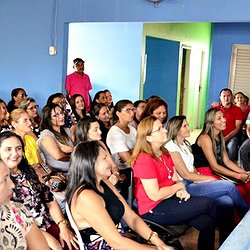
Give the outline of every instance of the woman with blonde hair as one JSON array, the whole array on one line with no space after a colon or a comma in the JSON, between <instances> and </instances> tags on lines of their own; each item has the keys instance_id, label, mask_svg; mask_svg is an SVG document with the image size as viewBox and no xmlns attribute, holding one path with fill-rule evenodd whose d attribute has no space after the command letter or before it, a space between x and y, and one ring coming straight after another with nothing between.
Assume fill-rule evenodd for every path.
<instances>
[{"instance_id":1,"label":"woman with blonde hair","mask_svg":"<svg viewBox=\"0 0 250 250\"><path fill-rule=\"evenodd\" d=\"M34 134L38 137L40 136L40 123L41 119L38 113L38 109L39 107L36 103L36 102L33 98L29 97L28 97L22 101L21 102L19 105L19 108L25 110L29 115L31 122L31 127Z\"/></svg>"},{"instance_id":2,"label":"woman with blonde hair","mask_svg":"<svg viewBox=\"0 0 250 250\"><path fill-rule=\"evenodd\" d=\"M215 227L218 222L218 208L211 198L203 197L191 197L187 191L185 186L179 179L176 173L174 164L169 153L164 147L167 140L167 131L163 126L160 120L152 116L149 116L141 121L137 129L137 137L136 142L132 156L130 160L134 174L135 189L134 192L138 207L139 214L145 219L158 223L163 226L179 224L186 224L192 226L200 231L198 242L198 249L203 250L207 249L214 250L214 241ZM219 236L223 236L222 242L226 236L224 232Z\"/></svg>"},{"instance_id":3,"label":"woman with blonde hair","mask_svg":"<svg viewBox=\"0 0 250 250\"><path fill-rule=\"evenodd\" d=\"M11 112L10 117L10 122L13 128L13 131L21 137L25 145L25 155L28 162L31 165L38 163L42 163L42 161L41 156L36 143L36 137L33 133L31 127L32 125L30 117L26 111L22 109L16 109Z\"/></svg>"},{"instance_id":4,"label":"woman with blonde hair","mask_svg":"<svg viewBox=\"0 0 250 250\"><path fill-rule=\"evenodd\" d=\"M223 207L233 208L234 207L236 208L241 218L244 216L249 209L249 207L241 196L234 184L228 181L224 180L218 180L214 177L211 176L198 174L194 166L194 157L191 151L191 146L187 139L190 135L190 129L186 117L187 116L175 116L169 119L168 123L166 128L168 132L168 140L165 146L170 153L171 156L175 165L175 167L180 179L182 180L185 185L187 190L191 195L198 196L204 196L209 197L214 199L217 204ZM233 218L231 216L231 227L233 223ZM228 221L230 224L230 217L228 217Z\"/></svg>"}]
</instances>

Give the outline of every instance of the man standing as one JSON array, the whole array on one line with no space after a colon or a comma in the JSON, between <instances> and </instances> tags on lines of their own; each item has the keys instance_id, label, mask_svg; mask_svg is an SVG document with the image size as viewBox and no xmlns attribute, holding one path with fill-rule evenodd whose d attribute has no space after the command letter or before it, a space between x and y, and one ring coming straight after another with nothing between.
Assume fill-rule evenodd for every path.
<instances>
[{"instance_id":1,"label":"man standing","mask_svg":"<svg viewBox=\"0 0 250 250\"><path fill-rule=\"evenodd\" d=\"M66 90L66 94L67 98L69 98L75 94L80 94L83 96L85 103L86 107L86 111L89 111L91 104L91 99L89 93L89 92L92 88L92 83L91 85L90 79L88 75L84 73L84 63L85 63L81 58L77 58L73 60L73 68L76 71L66 77L66 87L65 85Z\"/></svg>"},{"instance_id":2,"label":"man standing","mask_svg":"<svg viewBox=\"0 0 250 250\"><path fill-rule=\"evenodd\" d=\"M231 90L227 88L225 88L220 91L220 102L218 106L215 107L218 108L224 113L226 120L226 128L223 132L223 134L226 144L227 151L229 156L230 160L235 161L237 160L238 151L239 145L239 141L237 136L241 128L242 120L242 112L240 108L236 106L232 103L233 96Z\"/></svg>"}]
</instances>

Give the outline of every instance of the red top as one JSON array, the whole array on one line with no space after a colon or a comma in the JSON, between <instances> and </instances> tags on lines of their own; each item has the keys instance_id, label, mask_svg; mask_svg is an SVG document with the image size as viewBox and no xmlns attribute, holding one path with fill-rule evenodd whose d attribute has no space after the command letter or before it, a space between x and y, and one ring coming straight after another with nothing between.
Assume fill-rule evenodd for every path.
<instances>
[{"instance_id":1,"label":"red top","mask_svg":"<svg viewBox=\"0 0 250 250\"><path fill-rule=\"evenodd\" d=\"M135 185L134 192L138 207L138 211L140 215L145 214L158 205L162 201L154 201L149 198L145 192L142 184L140 179L157 179L159 188L173 185L175 183L172 179L174 171L174 164L170 156L167 156L162 154L161 157L167 166L167 168L161 160L153 158L151 155L144 153L140 153L136 159L133 166L134 177L134 181Z\"/></svg>"},{"instance_id":2,"label":"red top","mask_svg":"<svg viewBox=\"0 0 250 250\"><path fill-rule=\"evenodd\" d=\"M242 121L242 113L241 109L233 104L228 108L224 108L220 103L220 105L215 107L215 108L219 108L224 114L226 119L226 129L222 131L224 137L228 135L231 131L235 129L235 124L237 119L238 120Z\"/></svg>"}]
</instances>

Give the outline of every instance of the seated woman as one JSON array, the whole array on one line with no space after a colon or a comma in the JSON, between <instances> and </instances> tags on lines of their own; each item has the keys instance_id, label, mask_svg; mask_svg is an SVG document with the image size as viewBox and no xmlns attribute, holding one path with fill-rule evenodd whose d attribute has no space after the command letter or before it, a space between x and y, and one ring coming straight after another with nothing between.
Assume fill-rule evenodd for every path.
<instances>
[{"instance_id":1,"label":"seated woman","mask_svg":"<svg viewBox=\"0 0 250 250\"><path fill-rule=\"evenodd\" d=\"M220 109L216 108L211 108L206 112L204 125L200 135L196 138L196 143L192 146L194 158L194 165L198 171L202 174L213 176L218 179L222 179L218 175L226 177L242 182L237 186L241 194L249 206L250 204L250 195L249 197L250 184L246 182L250 182L250 174L243 169L242 169L232 161L229 158L227 152L225 148L225 144L222 132L226 127L226 120L223 113Z\"/></svg>"},{"instance_id":2,"label":"seated woman","mask_svg":"<svg viewBox=\"0 0 250 250\"><path fill-rule=\"evenodd\" d=\"M41 156L36 143L37 137L33 134L31 126L32 126L31 120L30 117L26 111L22 109L16 109L11 112L10 117L10 122L12 126L14 132L19 135L22 139L25 145L25 156L28 161L29 165L32 165L38 163L42 163L42 161Z\"/></svg>"},{"instance_id":3,"label":"seated woman","mask_svg":"<svg viewBox=\"0 0 250 250\"><path fill-rule=\"evenodd\" d=\"M107 135L107 144L115 163L118 167L120 169L130 168L130 166L126 163L130 157L135 143L136 135L136 129L128 124L133 120L135 110L131 101L127 100L120 100L115 104L112 114L112 118L111 116L113 126L110 129Z\"/></svg>"},{"instance_id":4,"label":"seated woman","mask_svg":"<svg viewBox=\"0 0 250 250\"><path fill-rule=\"evenodd\" d=\"M88 117L86 112L86 108L84 98L79 94L74 94L70 99L70 105L72 109L73 114L77 122L81 119Z\"/></svg>"},{"instance_id":5,"label":"seated woman","mask_svg":"<svg viewBox=\"0 0 250 250\"><path fill-rule=\"evenodd\" d=\"M198 173L194 167L194 159L193 155L191 151L191 146L187 139L190 135L190 129L185 116L175 116L170 118L167 124L166 128L168 132L168 141L165 145L166 149L169 151L179 177L184 183L188 192L192 195L197 196L201 196L210 197L214 199L217 204L223 207L227 206L236 208L241 218L244 216L249 209L249 207L241 196L234 184L228 181L224 180L218 180L212 176L202 175L198 174Z\"/></svg>"},{"instance_id":6,"label":"seated woman","mask_svg":"<svg viewBox=\"0 0 250 250\"><path fill-rule=\"evenodd\" d=\"M168 116L168 105L164 100L159 97L156 96L154 97L155 96L151 97L142 113L140 118L141 120L149 116L153 116L160 120L162 124L165 124L167 122Z\"/></svg>"},{"instance_id":7,"label":"seated woman","mask_svg":"<svg viewBox=\"0 0 250 250\"><path fill-rule=\"evenodd\" d=\"M100 127L100 129L102 133L101 135L102 139L101 139L104 144L106 145L106 140L108 132L111 126L110 116L110 112L108 107L105 104L101 103L97 103L96 105L92 106L91 110L91 114L94 118L98 120Z\"/></svg>"},{"instance_id":8,"label":"seated woman","mask_svg":"<svg viewBox=\"0 0 250 250\"><path fill-rule=\"evenodd\" d=\"M109 110L112 110L114 106L113 102L112 93L111 94L110 90L106 89L104 91L106 96L107 102L107 106Z\"/></svg>"},{"instance_id":9,"label":"seated woman","mask_svg":"<svg viewBox=\"0 0 250 250\"><path fill-rule=\"evenodd\" d=\"M53 196L48 187L40 182L34 171L28 164L26 160L23 156L24 152L24 146L21 138L16 134L12 132L4 132L0 134L0 157L5 164L10 170L12 180L15 185L14 191L13 200L24 204L24 205L30 212L36 224L41 230L50 248L54 250L61 249L66 245L67 245L69 249L72 249L71 243L75 247L77 247L76 243L76 239L67 226L67 222L64 218L63 214L57 202L55 201ZM58 236L58 240L54 237L54 236ZM53 220L50 219L50 215Z\"/></svg>"},{"instance_id":10,"label":"seated woman","mask_svg":"<svg viewBox=\"0 0 250 250\"><path fill-rule=\"evenodd\" d=\"M33 132L36 135L37 139L40 135L40 123L41 119L38 113L38 106L33 98L29 97L25 99L19 104L19 108L25 110L28 114L30 118L31 122L31 128Z\"/></svg>"},{"instance_id":11,"label":"seated woman","mask_svg":"<svg viewBox=\"0 0 250 250\"><path fill-rule=\"evenodd\" d=\"M187 191L184 184L180 182L174 168L174 164L168 152L163 146L167 140L167 132L160 121L153 116L149 116L141 121L137 129L137 138L133 153L130 161L134 174L135 188L134 192L138 207L139 214L144 218L160 224L164 226L178 224L186 224L192 226L200 231L198 242L198 249L202 250L209 249L214 249L214 241L215 227L217 223L218 208L211 198L203 197L191 197ZM229 233L222 232L220 241L222 242ZM221 220L221 227L225 221L224 216Z\"/></svg>"},{"instance_id":12,"label":"seated woman","mask_svg":"<svg viewBox=\"0 0 250 250\"><path fill-rule=\"evenodd\" d=\"M11 99L8 104L7 107L8 112L10 113L15 109L19 107L20 102L26 98L27 96L27 95L24 89L22 88L16 88L11 91Z\"/></svg>"},{"instance_id":13,"label":"seated woman","mask_svg":"<svg viewBox=\"0 0 250 250\"><path fill-rule=\"evenodd\" d=\"M92 101L92 104L91 105L93 106L97 104L98 103L102 103L106 105L107 107L108 105L108 103L105 91L103 90L99 91L95 94L95 95Z\"/></svg>"},{"instance_id":14,"label":"seated woman","mask_svg":"<svg viewBox=\"0 0 250 250\"><path fill-rule=\"evenodd\" d=\"M145 109L147 103L145 102L147 101L142 100L138 100L133 103L135 110L134 120L130 123L130 125L136 128L137 128L137 127L141 120L141 116L143 112Z\"/></svg>"},{"instance_id":15,"label":"seated woman","mask_svg":"<svg viewBox=\"0 0 250 250\"><path fill-rule=\"evenodd\" d=\"M9 117L9 114L7 110L6 104L1 98L0 100L0 132L11 130L11 127L8 121Z\"/></svg>"},{"instance_id":16,"label":"seated woman","mask_svg":"<svg viewBox=\"0 0 250 250\"><path fill-rule=\"evenodd\" d=\"M45 106L42 111L41 122L41 129L42 131L40 137L37 142L38 142L38 146L40 150L43 154L46 160L46 163L53 167L53 171L61 171L67 173L69 169L69 165L70 155L73 150L74 145L73 141L73 137L72 133L70 129L64 127L65 122L64 117L64 113L58 104L52 103Z\"/></svg>"},{"instance_id":17,"label":"seated woman","mask_svg":"<svg viewBox=\"0 0 250 250\"><path fill-rule=\"evenodd\" d=\"M117 184L117 181L120 180L119 170L117 166L115 164L107 148L103 142L101 140L101 133L102 135L98 121L92 118L85 118L87 119L82 119L77 123L76 132L76 143L78 143L84 141L99 141L103 148L105 148L107 152L107 157L112 167L111 170L112 174L109 178L113 185Z\"/></svg>"},{"instance_id":18,"label":"seated woman","mask_svg":"<svg viewBox=\"0 0 250 250\"><path fill-rule=\"evenodd\" d=\"M50 105L52 103L58 104L62 110L64 114L64 125L66 128L70 128L74 134L75 128L75 119L73 115L72 114L72 110L70 105L67 101L65 97L62 93L58 92L60 93L55 93L51 95L48 97L46 105Z\"/></svg>"},{"instance_id":19,"label":"seated woman","mask_svg":"<svg viewBox=\"0 0 250 250\"><path fill-rule=\"evenodd\" d=\"M0 246L6 249L22 249L26 250L27 248L30 250L49 250L48 245L42 233L33 221L33 218L28 211L22 204L14 202L10 202L10 198L13 194L14 185L10 178L10 171L6 165L0 159L0 208L1 212L0 216L1 224L0 229L1 233L0 242ZM39 244L36 243L39 242Z\"/></svg>"},{"instance_id":20,"label":"seated woman","mask_svg":"<svg viewBox=\"0 0 250 250\"><path fill-rule=\"evenodd\" d=\"M73 218L80 232L84 244L84 248L89 250L98 249L108 250L115 249L134 249L141 250L152 249L152 246L142 245L126 237L120 222L122 218L133 230L156 246L154 249L162 250L173 249L164 244L160 239L131 209L116 189L107 179L111 173L111 166L107 158L107 152L98 141L92 141L88 142L82 142L77 145L73 153L70 166L69 179L66 195L66 200L69 206Z\"/></svg>"}]
</instances>

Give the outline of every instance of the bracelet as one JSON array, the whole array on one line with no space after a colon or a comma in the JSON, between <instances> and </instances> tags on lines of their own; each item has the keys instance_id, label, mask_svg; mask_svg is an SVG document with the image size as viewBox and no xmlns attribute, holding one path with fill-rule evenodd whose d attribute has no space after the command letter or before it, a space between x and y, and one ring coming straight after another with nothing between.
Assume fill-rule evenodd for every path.
<instances>
[{"instance_id":1,"label":"bracelet","mask_svg":"<svg viewBox=\"0 0 250 250\"><path fill-rule=\"evenodd\" d=\"M120 174L119 175L119 171L117 171L112 174L114 175L118 178Z\"/></svg>"},{"instance_id":2,"label":"bracelet","mask_svg":"<svg viewBox=\"0 0 250 250\"><path fill-rule=\"evenodd\" d=\"M59 226L60 223L62 223L66 225L68 225L68 221L65 219L60 220L57 224Z\"/></svg>"},{"instance_id":3,"label":"bracelet","mask_svg":"<svg viewBox=\"0 0 250 250\"><path fill-rule=\"evenodd\" d=\"M153 236L157 236L158 238L158 234L156 232L152 231L150 234L150 235L147 241L150 245L151 243L151 239Z\"/></svg>"}]
</instances>

